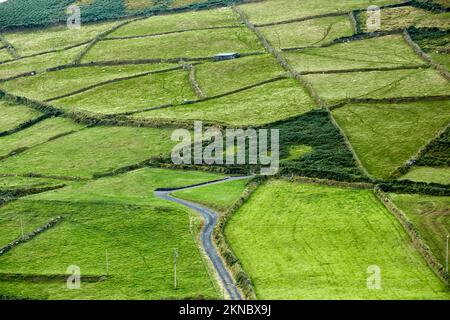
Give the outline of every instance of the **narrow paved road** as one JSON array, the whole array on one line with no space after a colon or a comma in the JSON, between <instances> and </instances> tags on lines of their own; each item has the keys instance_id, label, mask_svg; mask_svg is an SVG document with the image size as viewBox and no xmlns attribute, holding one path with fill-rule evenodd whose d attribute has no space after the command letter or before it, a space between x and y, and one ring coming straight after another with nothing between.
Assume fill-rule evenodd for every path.
<instances>
[{"instance_id":1,"label":"narrow paved road","mask_svg":"<svg viewBox=\"0 0 450 320\"><path fill-rule=\"evenodd\" d=\"M242 296L240 292L237 288L230 273L224 265L215 248L212 241L212 233L216 224L217 224L218 217L217 213L201 205L171 196L171 192L203 187L210 185L229 182L234 180L238 180L250 178L252 176L243 176L241 177L232 177L199 185L188 186L179 188L167 189L158 189L154 192L157 197L183 205L198 212L205 219L205 225L200 236L202 246L208 257L212 263L222 283L222 284L231 300L243 300Z\"/></svg>"}]
</instances>

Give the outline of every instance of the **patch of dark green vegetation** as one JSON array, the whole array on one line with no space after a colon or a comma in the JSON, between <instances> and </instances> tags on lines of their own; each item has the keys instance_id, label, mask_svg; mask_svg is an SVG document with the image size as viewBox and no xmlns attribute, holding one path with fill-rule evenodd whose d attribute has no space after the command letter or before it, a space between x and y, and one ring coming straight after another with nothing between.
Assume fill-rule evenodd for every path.
<instances>
[{"instance_id":1,"label":"patch of dark green vegetation","mask_svg":"<svg viewBox=\"0 0 450 320\"><path fill-rule=\"evenodd\" d=\"M410 193L427 195L440 196L450 196L450 185L443 185L435 183L415 182L407 180L398 180L394 181L384 181L377 185L385 192L402 193Z\"/></svg>"},{"instance_id":2,"label":"patch of dark green vegetation","mask_svg":"<svg viewBox=\"0 0 450 320\"><path fill-rule=\"evenodd\" d=\"M450 30L443 30L436 28L418 28L412 27L407 29L412 39L421 47L424 52L434 52L447 47L450 42Z\"/></svg>"},{"instance_id":3,"label":"patch of dark green vegetation","mask_svg":"<svg viewBox=\"0 0 450 320\"><path fill-rule=\"evenodd\" d=\"M436 12L449 12L450 8L433 0L414 0L410 1L412 6L426 10Z\"/></svg>"},{"instance_id":4,"label":"patch of dark green vegetation","mask_svg":"<svg viewBox=\"0 0 450 320\"><path fill-rule=\"evenodd\" d=\"M262 129L279 129L280 163L279 175L297 175L309 177L351 182L368 182L369 178L365 177L358 167L353 155L347 146L343 137L338 129L333 124L330 118L330 114L325 110L314 110L287 121L282 121L262 127ZM186 169L197 169L232 174L248 174L259 173L262 165L222 165L215 164L207 166L183 165L171 167ZM166 165L171 166L171 161L168 157L160 160ZM247 138L245 154L248 160L249 142ZM191 149L192 163L194 163L194 148ZM224 163L227 151L224 143ZM202 147L206 147L211 141L206 141ZM272 150L269 137L268 150ZM235 149L235 160L239 151Z\"/></svg>"},{"instance_id":5,"label":"patch of dark green vegetation","mask_svg":"<svg viewBox=\"0 0 450 320\"><path fill-rule=\"evenodd\" d=\"M280 129L280 142L281 174L294 174L304 176L346 181L369 181L358 167L353 155L346 145L344 138L339 131L333 124L330 118L330 114L324 110L314 110L288 122L277 124L271 127ZM293 147L301 145L308 146L312 148L311 152L302 155L297 158L288 156Z\"/></svg>"},{"instance_id":6,"label":"patch of dark green vegetation","mask_svg":"<svg viewBox=\"0 0 450 320\"><path fill-rule=\"evenodd\" d=\"M427 148L422 156L418 161L417 164L421 166L439 167L444 166L450 166L450 128L440 137L428 145Z\"/></svg>"}]
</instances>

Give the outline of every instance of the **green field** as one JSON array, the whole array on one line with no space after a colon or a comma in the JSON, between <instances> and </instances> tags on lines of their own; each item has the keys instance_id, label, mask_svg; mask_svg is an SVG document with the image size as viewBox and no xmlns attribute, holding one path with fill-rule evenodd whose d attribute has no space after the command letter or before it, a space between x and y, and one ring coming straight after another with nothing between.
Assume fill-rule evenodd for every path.
<instances>
[{"instance_id":1,"label":"green field","mask_svg":"<svg viewBox=\"0 0 450 320\"><path fill-rule=\"evenodd\" d=\"M192 104L177 106L151 111L136 114L132 118L143 119L158 119L193 120L201 120L227 124L233 126L261 125L280 120L286 119L309 111L315 108L314 102L300 86L296 80L291 79L287 79L267 84L225 97Z\"/></svg>"},{"instance_id":2,"label":"green field","mask_svg":"<svg viewBox=\"0 0 450 320\"><path fill-rule=\"evenodd\" d=\"M147 38L126 39L114 40L105 40L98 43L84 56L82 62L99 61L122 60L151 59L157 59L211 57L216 54L223 52L233 52L248 53L262 50L262 46L258 42L255 35L248 29L241 27L242 28L192 31L183 33L170 34Z\"/></svg>"},{"instance_id":3,"label":"green field","mask_svg":"<svg viewBox=\"0 0 450 320\"><path fill-rule=\"evenodd\" d=\"M409 180L421 182L435 183L444 184L450 184L450 167L433 167L413 166L407 174L403 175L401 179L405 180Z\"/></svg>"},{"instance_id":4,"label":"green field","mask_svg":"<svg viewBox=\"0 0 450 320\"><path fill-rule=\"evenodd\" d=\"M108 172L118 168L138 163L154 157L169 156L171 150L175 143L170 140L172 130L164 129L125 127L95 127L80 131L40 145L17 156L6 159L1 162L0 173L36 173L54 176L90 177L94 174Z\"/></svg>"},{"instance_id":5,"label":"green field","mask_svg":"<svg viewBox=\"0 0 450 320\"><path fill-rule=\"evenodd\" d=\"M110 114L132 111L173 103L173 104L180 103L186 100L194 100L196 96L189 83L187 72L180 70L148 75L145 76L103 85L76 95L54 101L53 105L66 110L76 111L79 110L97 113Z\"/></svg>"},{"instance_id":6,"label":"green field","mask_svg":"<svg viewBox=\"0 0 450 320\"><path fill-rule=\"evenodd\" d=\"M170 15L150 17L146 19L135 21L120 28L107 36L111 37L143 36L162 33L214 27L237 26L241 25L239 18L233 13L231 9L225 8L220 8L220 9L204 11L197 11Z\"/></svg>"},{"instance_id":7,"label":"green field","mask_svg":"<svg viewBox=\"0 0 450 320\"><path fill-rule=\"evenodd\" d=\"M13 61L8 63L0 64L0 78L7 78L15 76L21 74L34 71L39 72L44 71L49 68L72 63L78 54L82 51L85 46L81 46L72 49L45 54Z\"/></svg>"},{"instance_id":8,"label":"green field","mask_svg":"<svg viewBox=\"0 0 450 320\"><path fill-rule=\"evenodd\" d=\"M355 190L316 185L300 184L277 180L271 180L256 190L251 197L230 220L225 231L227 238L245 270L252 278L258 299L449 299L449 295L440 281L428 267L425 261L414 248L405 232L394 216L390 214L369 190ZM367 288L368 267L373 265L381 267L381 290L371 290Z\"/></svg>"},{"instance_id":9,"label":"green field","mask_svg":"<svg viewBox=\"0 0 450 320\"><path fill-rule=\"evenodd\" d=\"M25 106L20 105L6 102L0 100L0 115L1 113L0 122L0 132L9 130L13 129L23 123L38 117L40 113Z\"/></svg>"},{"instance_id":10,"label":"green field","mask_svg":"<svg viewBox=\"0 0 450 320\"><path fill-rule=\"evenodd\" d=\"M215 62L200 64L195 67L196 73L196 78L203 92L208 96L212 96L224 93L261 82L278 76L284 72L284 71L275 58L270 55L258 55L238 59L220 62ZM220 82L220 86L216 85Z\"/></svg>"},{"instance_id":11,"label":"green field","mask_svg":"<svg viewBox=\"0 0 450 320\"><path fill-rule=\"evenodd\" d=\"M42 29L38 29L30 31L26 30L22 31L6 33L4 38L13 45L19 55L24 56L52 50L58 50L92 40L97 34L107 31L117 24L117 22L105 22L107 23L90 24L84 25L79 29L68 29L66 25Z\"/></svg>"},{"instance_id":12,"label":"green field","mask_svg":"<svg viewBox=\"0 0 450 320\"><path fill-rule=\"evenodd\" d=\"M175 196L175 197L205 205L220 212L224 212L232 206L240 197L244 191L249 181L249 179L244 180L239 180L213 185L197 188L177 191L171 194Z\"/></svg>"},{"instance_id":13,"label":"green field","mask_svg":"<svg viewBox=\"0 0 450 320\"><path fill-rule=\"evenodd\" d=\"M330 0L320 0L320 6L317 0L272 0L246 4L239 6L247 15L252 22L258 24L270 23L275 22L301 18L323 14L333 12L338 12L347 13L353 9L364 9L371 5L380 5L394 4L404 2L399 0L342 0L338 1Z\"/></svg>"},{"instance_id":14,"label":"green field","mask_svg":"<svg viewBox=\"0 0 450 320\"><path fill-rule=\"evenodd\" d=\"M169 68L175 66L170 64L145 64L141 65L104 66L70 68L64 69L57 71L42 73L35 76L20 78L0 84L1 88L13 94L27 97L32 99L43 100L56 97L105 81L117 78L125 77L145 72Z\"/></svg>"},{"instance_id":15,"label":"green field","mask_svg":"<svg viewBox=\"0 0 450 320\"><path fill-rule=\"evenodd\" d=\"M3 294L26 297L58 299L121 299L128 298L141 299L194 298L213 298L217 295L200 256L189 227L190 221L198 219L181 206L157 199L151 191L160 186L174 187L202 182L219 178L218 175L196 172L175 172L157 169L144 169L116 177L78 184L69 188L30 197L8 205L0 209L0 219L7 222L8 230L11 236L18 235L13 231L18 229L16 216L22 216L24 225L31 229L54 216L63 215L63 221L34 240L18 247L3 256L0 268L0 274L5 273L52 275L65 274L68 265L76 265L80 267L82 275L105 275L105 254L108 250L109 272L107 280L91 283L82 282L81 290L67 290L64 281L44 281L40 282L16 281L0 281L0 289ZM173 290L173 272L172 267L173 251L176 247L179 251L178 268L178 290Z\"/></svg>"},{"instance_id":16,"label":"green field","mask_svg":"<svg viewBox=\"0 0 450 320\"><path fill-rule=\"evenodd\" d=\"M414 69L412 70L380 71L347 73L343 74L317 74L305 76L312 84L320 96L326 103L331 104L350 98L382 98L427 96L440 95L450 95L450 83L436 71L432 69Z\"/></svg>"},{"instance_id":17,"label":"green field","mask_svg":"<svg viewBox=\"0 0 450 320\"><path fill-rule=\"evenodd\" d=\"M398 8L386 8L381 11L382 18L381 29L384 30L398 30L407 28L411 26L420 27L435 27L443 29L446 29L450 28L450 13L437 13L413 7L400 7ZM366 24L367 16L366 12L362 12L358 17L361 23L362 31L368 32Z\"/></svg>"},{"instance_id":18,"label":"green field","mask_svg":"<svg viewBox=\"0 0 450 320\"><path fill-rule=\"evenodd\" d=\"M337 17L330 17L286 24L265 27L261 27L260 29L270 43L277 48L283 48L298 47L318 45L329 42L335 39L342 37L351 36L353 33L352 27L348 16L341 16Z\"/></svg>"},{"instance_id":19,"label":"green field","mask_svg":"<svg viewBox=\"0 0 450 320\"><path fill-rule=\"evenodd\" d=\"M310 48L298 51L287 52L283 53L287 60L294 69L301 72L335 70L365 68L383 68L407 66L420 66L425 64L413 51L406 43L400 35L388 35L390 36L380 37L347 43L343 43L323 48ZM365 74L360 75L365 77Z\"/></svg>"},{"instance_id":20,"label":"green field","mask_svg":"<svg viewBox=\"0 0 450 320\"><path fill-rule=\"evenodd\" d=\"M445 243L446 237L450 232L450 213L449 209L450 205L450 197L442 197L411 194L391 194L391 197L396 205L405 213L408 218L418 229L421 236L430 248L434 255L442 265L445 265Z\"/></svg>"},{"instance_id":21,"label":"green field","mask_svg":"<svg viewBox=\"0 0 450 320\"><path fill-rule=\"evenodd\" d=\"M24 148L28 148L40 145L46 142L51 138L64 134L80 130L83 126L74 123L66 118L51 118L40 122L30 127L10 135L0 137L0 156L5 156L14 151ZM5 162L0 162L0 170L3 173L10 173L10 172L2 170Z\"/></svg>"},{"instance_id":22,"label":"green field","mask_svg":"<svg viewBox=\"0 0 450 320\"><path fill-rule=\"evenodd\" d=\"M408 161L426 144L450 121L450 102L418 102L403 104L367 104L349 105L334 110L333 114L352 144L357 154L365 167L372 175L382 178L388 178L391 172Z\"/></svg>"},{"instance_id":23,"label":"green field","mask_svg":"<svg viewBox=\"0 0 450 320\"><path fill-rule=\"evenodd\" d=\"M15 176L0 176L0 192L2 191L22 189L41 188L53 186L60 186L68 182L54 179L31 177Z\"/></svg>"},{"instance_id":24,"label":"green field","mask_svg":"<svg viewBox=\"0 0 450 320\"><path fill-rule=\"evenodd\" d=\"M450 69L450 0L64 0L8 0L0 4L0 248L62 216L61 222L0 256L0 299L227 299L236 296L221 284L228 272L245 298L253 296L248 284L252 281L258 299L450 299L450 291L432 270L397 219L374 194L374 188L387 191L442 264L445 256L444 239L449 230L450 186L450 84L446 73L420 52L414 43L436 62ZM177 129L192 129L195 121L202 121L203 130L250 129L279 130L279 169L275 177L259 178L260 164L175 164L171 158ZM155 196L157 188L177 188L240 175L255 175L251 178L173 191L173 196L206 206L220 215L232 209L227 223L220 219L219 230L208 244L201 226L210 221L187 207ZM381 33L367 31L368 6L381 6ZM72 264L81 267L82 289L66 289L67 269ZM69 30L67 6L74 4L81 8L81 29ZM370 288L371 270L381 269L381 289ZM173 250L178 249L178 290L174 290ZM250 142L244 148L225 146L225 156L244 150L247 160ZM213 140L204 136L203 148ZM269 155L275 155L271 138ZM225 268L213 256L219 254ZM264 142L259 131L258 143Z\"/></svg>"}]
</instances>

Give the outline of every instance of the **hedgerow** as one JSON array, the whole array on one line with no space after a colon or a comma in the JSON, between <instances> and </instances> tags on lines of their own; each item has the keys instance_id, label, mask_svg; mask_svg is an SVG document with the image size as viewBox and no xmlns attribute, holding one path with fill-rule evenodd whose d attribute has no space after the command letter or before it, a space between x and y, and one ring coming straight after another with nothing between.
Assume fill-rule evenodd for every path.
<instances>
[{"instance_id":1,"label":"hedgerow","mask_svg":"<svg viewBox=\"0 0 450 320\"><path fill-rule=\"evenodd\" d=\"M405 180L392 181L380 181L377 185L381 190L385 192L402 193L409 193L429 195L438 196L450 196L450 185L443 185L434 183L416 182Z\"/></svg>"},{"instance_id":2,"label":"hedgerow","mask_svg":"<svg viewBox=\"0 0 450 320\"><path fill-rule=\"evenodd\" d=\"M427 146L427 149L420 159L417 162L418 165L423 166L450 166L450 130L447 130L443 135L433 142Z\"/></svg>"},{"instance_id":3,"label":"hedgerow","mask_svg":"<svg viewBox=\"0 0 450 320\"><path fill-rule=\"evenodd\" d=\"M407 30L412 39L419 45L424 52L431 52L435 51L440 48L448 46L448 44L450 41L450 30L443 30L436 28L418 28L412 27Z\"/></svg>"}]
</instances>

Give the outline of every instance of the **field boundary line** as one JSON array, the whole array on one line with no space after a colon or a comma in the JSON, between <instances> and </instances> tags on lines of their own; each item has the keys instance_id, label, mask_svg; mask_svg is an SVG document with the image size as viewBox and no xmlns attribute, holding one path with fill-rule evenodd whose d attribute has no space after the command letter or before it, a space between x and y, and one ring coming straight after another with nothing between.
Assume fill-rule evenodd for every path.
<instances>
[{"instance_id":1,"label":"field boundary line","mask_svg":"<svg viewBox=\"0 0 450 320\"><path fill-rule=\"evenodd\" d=\"M387 71L405 70L416 69L426 69L430 67L428 64L424 65L407 66L389 67L360 68L348 69L325 70L311 71L297 71L302 75L326 74L352 73L359 72Z\"/></svg>"},{"instance_id":2,"label":"field boundary line","mask_svg":"<svg viewBox=\"0 0 450 320\"><path fill-rule=\"evenodd\" d=\"M309 177L296 175L294 173L289 175L280 175L279 177L286 180L299 183L305 183L309 184L322 185L338 187L355 189L359 189L372 190L375 186L373 182L353 182L341 181L329 179Z\"/></svg>"},{"instance_id":3,"label":"field boundary line","mask_svg":"<svg viewBox=\"0 0 450 320\"><path fill-rule=\"evenodd\" d=\"M413 41L407 29L406 28L403 32L403 37L405 41L413 50L420 58L429 64L436 70L448 81L450 81L450 73L446 68L439 64L434 61L431 56L425 53L416 42Z\"/></svg>"},{"instance_id":4,"label":"field boundary line","mask_svg":"<svg viewBox=\"0 0 450 320\"><path fill-rule=\"evenodd\" d=\"M344 16L349 14L349 11L337 11L328 13L323 14L313 15L303 17L280 21L267 23L257 24L253 25L256 27L265 27L284 24L288 24L298 22L302 22L304 21L317 19L329 17L340 16ZM403 3L395 4L380 6L380 9L400 7L411 5L412 1L408 1ZM364 9L356 9L351 11L357 11L355 12L366 10Z\"/></svg>"},{"instance_id":5,"label":"field boundary line","mask_svg":"<svg viewBox=\"0 0 450 320\"><path fill-rule=\"evenodd\" d=\"M177 66L175 67L158 70L148 71L142 73L138 73L133 75L122 77L115 78L97 83L77 90L69 93L58 96L43 100L43 102L49 102L60 99L75 95L89 90L109 84L117 82L129 80L137 78L146 76L152 74L156 74L168 72L177 70L181 69L181 66Z\"/></svg>"},{"instance_id":6,"label":"field boundary line","mask_svg":"<svg viewBox=\"0 0 450 320\"><path fill-rule=\"evenodd\" d=\"M22 123L11 129L0 132L0 137L6 136L21 131L30 127L38 123L51 117L58 116L50 113L46 113L34 118L26 121Z\"/></svg>"},{"instance_id":7,"label":"field boundary line","mask_svg":"<svg viewBox=\"0 0 450 320\"><path fill-rule=\"evenodd\" d=\"M13 59L20 58L20 56L17 52L15 48L4 36L0 34L0 43L3 43L4 47L5 47L9 54Z\"/></svg>"},{"instance_id":8,"label":"field boundary line","mask_svg":"<svg viewBox=\"0 0 450 320\"><path fill-rule=\"evenodd\" d=\"M335 119L330 109L326 108L327 112L332 123L338 131L339 131L343 138L345 143L352 154L357 166L363 174L371 180L373 181L374 179L373 177L367 170L363 165L361 161L353 147L344 131Z\"/></svg>"},{"instance_id":9,"label":"field boundary line","mask_svg":"<svg viewBox=\"0 0 450 320\"><path fill-rule=\"evenodd\" d=\"M0 256L1 256L8 252L19 245L23 243L28 242L35 238L36 236L53 227L59 223L63 218L62 216L57 216L42 226L36 229L32 232L11 242L5 246L3 246L0 250Z\"/></svg>"},{"instance_id":10,"label":"field boundary line","mask_svg":"<svg viewBox=\"0 0 450 320\"><path fill-rule=\"evenodd\" d=\"M43 55L60 52L65 51L81 46L88 44L92 40L88 40L79 43L68 46L58 49L53 49L39 52L23 56L22 56L12 59L1 61L0 60L0 65L22 60L25 59Z\"/></svg>"},{"instance_id":11,"label":"field boundary line","mask_svg":"<svg viewBox=\"0 0 450 320\"><path fill-rule=\"evenodd\" d=\"M56 282L67 281L68 275L66 274L31 274L9 273L5 273L1 272L0 275L0 281L19 282L21 281L26 282ZM111 277L106 275L80 275L80 281L88 283L92 283L104 281Z\"/></svg>"},{"instance_id":12,"label":"field boundary line","mask_svg":"<svg viewBox=\"0 0 450 320\"><path fill-rule=\"evenodd\" d=\"M245 299L254 300L257 298L252 279L243 268L239 260L234 253L226 238L224 233L226 225L233 214L237 212L242 205L248 201L254 192L265 180L265 178L258 177L254 177L248 184L238 200L225 212L219 216L217 223L213 231L212 237L218 253L224 262L226 267L231 273L237 286L243 294Z\"/></svg>"},{"instance_id":13,"label":"field boundary line","mask_svg":"<svg viewBox=\"0 0 450 320\"><path fill-rule=\"evenodd\" d=\"M188 78L192 89L195 93L198 98L198 99L202 99L206 98L206 95L202 90L196 78L196 69L194 65L190 64L186 64L182 66L184 67L183 68L188 71Z\"/></svg>"},{"instance_id":14,"label":"field boundary line","mask_svg":"<svg viewBox=\"0 0 450 320\"><path fill-rule=\"evenodd\" d=\"M424 241L412 222L408 219L404 212L398 208L392 200L388 193L386 193L377 186L374 189L374 193L376 196L383 204L389 212L395 216L402 226L404 230L409 236L412 241L414 246L419 252L425 260L429 266L443 283L448 287L448 283L449 275L444 268L438 261L434 256L431 250L428 246Z\"/></svg>"},{"instance_id":15,"label":"field boundary line","mask_svg":"<svg viewBox=\"0 0 450 320\"><path fill-rule=\"evenodd\" d=\"M291 19L287 20L283 20L274 22L258 24L254 24L254 27L258 28L274 26L279 25L289 24L293 23L300 22L317 19L325 18L327 17L344 16L348 14L348 12L338 11L339 12L334 12L316 15L305 16L305 17Z\"/></svg>"},{"instance_id":16,"label":"field boundary line","mask_svg":"<svg viewBox=\"0 0 450 320\"><path fill-rule=\"evenodd\" d=\"M130 23L136 21L143 19L144 18L136 18L138 19L133 19L124 21L116 24L116 25L109 29L96 35L88 44L75 58L73 63L76 64L80 63L83 58L88 52L93 47L100 41L104 38L109 34L115 31L121 27Z\"/></svg>"},{"instance_id":17,"label":"field boundary line","mask_svg":"<svg viewBox=\"0 0 450 320\"><path fill-rule=\"evenodd\" d=\"M137 39L142 38L146 38L157 37L167 35L182 33L200 31L206 31L211 30L224 29L243 28L243 26L235 25L237 26L228 25L230 26L215 26L202 28L186 29L179 30L173 31L169 31L157 33L152 34L138 35L133 36L133 35L128 36L106 37L102 39L102 41L117 40Z\"/></svg>"},{"instance_id":18,"label":"field boundary line","mask_svg":"<svg viewBox=\"0 0 450 320\"><path fill-rule=\"evenodd\" d=\"M387 36L391 35L402 34L403 30L397 29L396 30L384 31L380 31L369 33L363 33L355 34L351 36L341 37L325 43L317 45L306 46L294 47L281 48L282 53L283 52L298 51L310 49L327 48L335 45L340 44L358 41L362 41L364 40Z\"/></svg>"},{"instance_id":19,"label":"field boundary line","mask_svg":"<svg viewBox=\"0 0 450 320\"><path fill-rule=\"evenodd\" d=\"M16 199L30 195L51 191L63 188L67 186L67 185L62 183L62 184L53 185L53 186L42 187L20 188L12 188L0 189L0 196L8 198ZM5 175L0 175L1 176L3 177ZM15 175L10 175L13 176Z\"/></svg>"},{"instance_id":20,"label":"field boundary line","mask_svg":"<svg viewBox=\"0 0 450 320\"><path fill-rule=\"evenodd\" d=\"M389 176L393 178L398 178L407 173L420 158L429 150L431 145L440 139L446 132L450 130L450 122L447 125L437 131L425 144L420 147L418 151L413 155L402 165L392 171Z\"/></svg>"},{"instance_id":21,"label":"field boundary line","mask_svg":"<svg viewBox=\"0 0 450 320\"><path fill-rule=\"evenodd\" d=\"M323 107L323 101L317 93L309 81L308 81L291 67L288 63L274 47L270 43L263 34L263 33L254 26L246 16L245 13L238 8L232 5L232 10L238 14L243 22L257 37L263 45L267 52L273 55L282 67L292 75L301 85L313 99L317 104L318 106Z\"/></svg>"},{"instance_id":22,"label":"field boundary line","mask_svg":"<svg viewBox=\"0 0 450 320\"><path fill-rule=\"evenodd\" d=\"M355 10L351 10L348 15L349 15L349 18L351 25L353 33L353 35L355 35L361 33L361 28L360 30L359 24L357 19Z\"/></svg>"},{"instance_id":23,"label":"field boundary line","mask_svg":"<svg viewBox=\"0 0 450 320\"><path fill-rule=\"evenodd\" d=\"M40 146L47 143L66 136L79 132L82 130L86 129L88 127L86 127L79 130L73 130L61 133L54 136L50 137L46 140L35 144L30 146L20 147L16 149L11 151L7 154L2 156L1 154L0 157L0 162L11 157L16 156L29 150Z\"/></svg>"},{"instance_id":24,"label":"field boundary line","mask_svg":"<svg viewBox=\"0 0 450 320\"><path fill-rule=\"evenodd\" d=\"M35 71L29 71L31 72L27 72L15 75L10 77L4 78L0 78L0 83L11 81L16 79L24 77L33 76L37 74L37 72Z\"/></svg>"}]
</instances>

